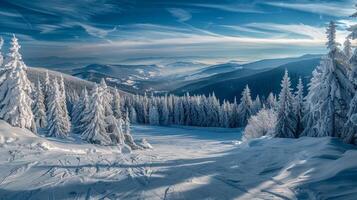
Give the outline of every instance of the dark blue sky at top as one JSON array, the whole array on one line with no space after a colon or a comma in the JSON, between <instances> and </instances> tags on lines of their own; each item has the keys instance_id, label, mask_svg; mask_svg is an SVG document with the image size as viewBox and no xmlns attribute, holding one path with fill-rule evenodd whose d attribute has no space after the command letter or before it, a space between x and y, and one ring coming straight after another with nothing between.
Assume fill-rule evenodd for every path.
<instances>
[{"instance_id":1,"label":"dark blue sky at top","mask_svg":"<svg viewBox=\"0 0 357 200\"><path fill-rule=\"evenodd\" d=\"M329 20L334 20L339 24L338 40L342 42L344 37L348 34L345 28L354 22L348 17L354 10L354 2L350 0L330 1L319 1L307 0L293 1L239 0L219 1L211 0L199 1L185 0L177 1L149 0L126 1L94 0L79 1L71 0L52 1L34 0L0 0L0 35L8 42L12 32L18 36L23 47L22 51L27 58L54 56L63 57L90 57L113 62L120 62L124 60L147 57L195 57L199 59L213 62L232 59L244 61L255 60L264 58L294 56L309 53L321 53L325 52L324 43L324 29Z\"/></svg>"}]
</instances>

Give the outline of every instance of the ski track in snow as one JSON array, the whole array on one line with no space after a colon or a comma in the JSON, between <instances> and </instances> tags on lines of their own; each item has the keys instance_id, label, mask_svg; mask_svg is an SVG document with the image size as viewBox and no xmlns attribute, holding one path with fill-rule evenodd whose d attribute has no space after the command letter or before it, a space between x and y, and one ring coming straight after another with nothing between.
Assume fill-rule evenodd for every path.
<instances>
[{"instance_id":1,"label":"ski track in snow","mask_svg":"<svg viewBox=\"0 0 357 200\"><path fill-rule=\"evenodd\" d=\"M357 159L357 148L343 144L336 139L326 138L276 139L263 138L240 144L241 130L237 129L175 127L134 126L133 135L137 138L146 138L155 149L143 151L135 151L131 154L121 154L116 147L104 147L73 141L39 137L21 129L11 127L0 120L0 199L84 199L161 199L165 200L176 199L325 199L329 198L338 199L355 199L357 192Z\"/></svg>"}]
</instances>

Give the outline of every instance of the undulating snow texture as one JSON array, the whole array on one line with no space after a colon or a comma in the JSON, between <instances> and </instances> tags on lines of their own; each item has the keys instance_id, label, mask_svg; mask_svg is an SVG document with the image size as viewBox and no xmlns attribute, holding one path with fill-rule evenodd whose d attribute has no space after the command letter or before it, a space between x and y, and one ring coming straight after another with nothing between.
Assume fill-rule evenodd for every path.
<instances>
[{"instance_id":1,"label":"undulating snow texture","mask_svg":"<svg viewBox=\"0 0 357 200\"><path fill-rule=\"evenodd\" d=\"M66 139L44 138L24 129L13 127L0 120L0 197L4 199L20 200L37 199L161 199L335 199L354 200L357 194L357 160L356 162L357 150L354 146L344 144L340 141L329 137L319 138L304 137L297 139L267 137L243 142L239 141L241 135L239 129L176 127L134 126L133 133L136 138L147 138L153 149L146 151L134 151L130 154L123 153L124 149L117 146L102 146L86 143L80 140L77 135L71 135Z\"/></svg>"}]
</instances>

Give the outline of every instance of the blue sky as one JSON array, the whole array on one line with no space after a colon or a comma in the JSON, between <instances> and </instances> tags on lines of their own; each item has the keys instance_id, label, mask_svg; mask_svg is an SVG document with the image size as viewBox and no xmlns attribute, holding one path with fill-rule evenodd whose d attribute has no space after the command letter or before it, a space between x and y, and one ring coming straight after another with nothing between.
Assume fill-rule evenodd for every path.
<instances>
[{"instance_id":1,"label":"blue sky","mask_svg":"<svg viewBox=\"0 0 357 200\"><path fill-rule=\"evenodd\" d=\"M0 0L0 34L7 42L12 33L17 34L23 47L22 51L26 59L31 58L52 56L65 57L86 57L97 58L106 62L121 62L125 60L146 57L174 57L181 58L190 57L209 62L219 62L227 60L249 61L267 58L294 56L310 53L325 53L325 25L331 20L336 20L339 26L338 40L342 42L347 33L344 29L354 22L348 16L354 12L354 1L349 0L333 1L323 1L301 0L290 1L244 0L237 1L227 0L168 1L158 0L126 0L120 1L110 0L88 0L84 1L66 0L51 1L35 0Z\"/></svg>"}]
</instances>

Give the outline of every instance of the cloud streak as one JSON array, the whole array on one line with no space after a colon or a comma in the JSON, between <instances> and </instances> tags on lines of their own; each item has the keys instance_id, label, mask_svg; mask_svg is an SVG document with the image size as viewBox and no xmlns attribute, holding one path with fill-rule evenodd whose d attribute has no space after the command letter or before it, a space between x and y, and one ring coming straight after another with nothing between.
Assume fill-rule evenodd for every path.
<instances>
[{"instance_id":1,"label":"cloud streak","mask_svg":"<svg viewBox=\"0 0 357 200\"><path fill-rule=\"evenodd\" d=\"M185 22L191 19L192 17L191 13L190 13L187 11L183 9L179 8L168 8L167 10L180 22Z\"/></svg>"},{"instance_id":2,"label":"cloud streak","mask_svg":"<svg viewBox=\"0 0 357 200\"><path fill-rule=\"evenodd\" d=\"M290 9L295 10L323 15L338 17L346 17L351 15L354 11L353 7L350 5L346 5L346 3L331 3L323 2L313 3L309 2L301 3L296 3L276 2L266 2L262 3L264 4L277 7L286 8Z\"/></svg>"}]
</instances>

